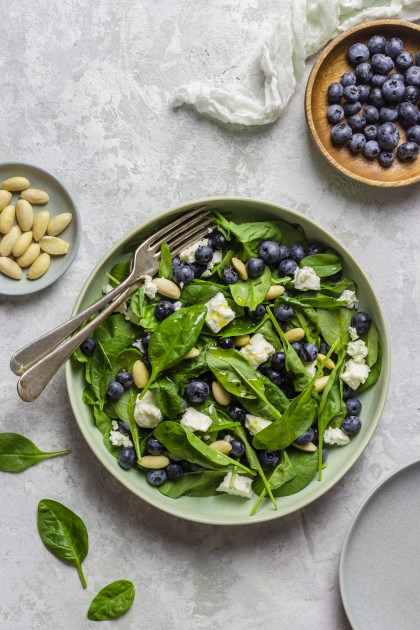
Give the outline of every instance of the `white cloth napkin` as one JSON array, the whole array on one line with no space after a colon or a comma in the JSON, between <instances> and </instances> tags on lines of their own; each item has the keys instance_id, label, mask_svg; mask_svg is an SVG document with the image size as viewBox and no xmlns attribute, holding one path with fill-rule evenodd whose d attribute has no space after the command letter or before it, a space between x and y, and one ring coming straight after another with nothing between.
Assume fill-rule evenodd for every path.
<instances>
[{"instance_id":1,"label":"white cloth napkin","mask_svg":"<svg viewBox=\"0 0 420 630\"><path fill-rule=\"evenodd\" d=\"M176 107L186 104L192 105L199 113L207 115L225 123L234 123L248 126L272 123L279 117L291 99L297 83L303 76L306 58L313 54L321 48L334 36L359 23L375 19L396 18L415 20L420 18L420 0L291 0L289 7L282 14L278 24L268 41L264 43L261 64L261 69L265 76L264 87L259 95L249 94L236 88L227 89L202 84L198 82L183 86L176 91L174 105Z\"/></svg>"}]
</instances>

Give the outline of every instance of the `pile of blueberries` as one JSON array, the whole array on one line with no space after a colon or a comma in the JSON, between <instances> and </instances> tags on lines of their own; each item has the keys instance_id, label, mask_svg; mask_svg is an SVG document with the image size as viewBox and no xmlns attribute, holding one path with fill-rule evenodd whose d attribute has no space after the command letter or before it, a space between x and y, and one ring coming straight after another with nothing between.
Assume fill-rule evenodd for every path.
<instances>
[{"instance_id":1,"label":"pile of blueberries","mask_svg":"<svg viewBox=\"0 0 420 630\"><path fill-rule=\"evenodd\" d=\"M391 165L395 159L394 148L400 160L412 160L418 156L420 149L420 113L418 107L420 92L420 52L417 53L415 60L410 52L403 50L403 41L395 36L387 41L383 35L374 35L369 41L367 46L362 43L353 44L348 51L348 59L355 68L353 72L349 71L342 75L339 83L335 82L328 87L327 95L330 105L327 111L328 121L334 125L331 131L331 137L334 144L343 145L349 142L350 150L355 154L363 152L365 156L372 159L378 157L381 165L386 167ZM400 136L396 121L406 130L407 141L400 144ZM343 97L345 102L341 105Z\"/></svg>"}]
</instances>

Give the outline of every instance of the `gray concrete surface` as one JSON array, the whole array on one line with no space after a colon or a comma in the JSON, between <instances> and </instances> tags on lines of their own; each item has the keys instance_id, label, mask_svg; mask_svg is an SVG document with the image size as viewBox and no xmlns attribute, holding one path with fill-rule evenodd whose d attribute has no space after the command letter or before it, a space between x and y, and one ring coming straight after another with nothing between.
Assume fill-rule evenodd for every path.
<instances>
[{"instance_id":1,"label":"gray concrete surface","mask_svg":"<svg viewBox=\"0 0 420 630\"><path fill-rule=\"evenodd\" d=\"M3 630L94 628L85 613L95 592L117 578L133 579L137 589L136 602L128 614L111 625L116 628L246 630L265 628L349 630L338 590L338 562L343 537L356 509L370 490L391 471L418 457L420 447L417 355L420 303L419 186L398 190L376 190L342 178L325 164L310 142L303 113L304 83L283 118L268 128L235 132L199 118L189 110L172 111L171 99L175 86L200 77L219 83L232 80L259 87L258 56L262 39L278 18L282 5L272 0L251 0L196 3L192 0L51 1L3 0L0 43L2 159L32 162L53 171L71 190L82 212L83 236L78 257L64 278L41 294L15 299L0 297L1 430L21 432L45 449L72 448L72 455L48 461L21 474L0 474L0 625ZM131 494L103 469L82 439L71 413L62 370L39 401L25 405L16 395L16 378L7 370L10 353L68 317L80 289L93 266L114 241L143 218L177 202L211 194L233 194L257 197L285 204L319 221L350 247L370 275L382 301L388 319L393 351L392 379L386 408L375 436L356 465L330 493L302 511L264 525L230 529L196 525L164 515ZM90 552L84 564L89 589L83 591L75 570L52 557L39 540L36 525L36 503L46 496L64 502L83 518L90 533Z\"/></svg>"}]
</instances>

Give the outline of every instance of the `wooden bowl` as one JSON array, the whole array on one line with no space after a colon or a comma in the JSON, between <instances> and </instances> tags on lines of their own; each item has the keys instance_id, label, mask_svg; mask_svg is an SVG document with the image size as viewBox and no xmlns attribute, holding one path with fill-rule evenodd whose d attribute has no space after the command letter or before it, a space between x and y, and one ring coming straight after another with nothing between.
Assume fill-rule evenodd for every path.
<instances>
[{"instance_id":1,"label":"wooden bowl","mask_svg":"<svg viewBox=\"0 0 420 630\"><path fill-rule=\"evenodd\" d=\"M327 97L327 88L333 82L339 82L341 76L345 71L354 70L347 58L347 52L351 45L359 42L367 44L373 34L382 34L388 39L395 36L403 40L405 50L411 51L413 58L420 49L420 26L399 20L379 20L366 23L352 28L336 38L324 49L314 66L308 80L305 99L306 118L313 138L317 146L326 159L338 170L349 177L363 183L374 186L387 187L405 186L420 181L420 156L412 161L400 161L397 157L391 167L383 167L377 159L371 160L362 154L353 154L347 146L336 146L332 143L330 135L332 126L327 119L327 109L329 105ZM397 123L400 134L400 141L406 142L405 130ZM396 68L391 72L398 72Z\"/></svg>"}]
</instances>

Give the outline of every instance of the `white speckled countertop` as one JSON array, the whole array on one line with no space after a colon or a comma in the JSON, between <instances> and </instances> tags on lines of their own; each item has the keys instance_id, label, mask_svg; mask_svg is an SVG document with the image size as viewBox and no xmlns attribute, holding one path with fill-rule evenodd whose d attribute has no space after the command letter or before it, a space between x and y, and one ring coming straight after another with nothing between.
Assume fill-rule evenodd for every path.
<instances>
[{"instance_id":1,"label":"white speckled countertop","mask_svg":"<svg viewBox=\"0 0 420 630\"><path fill-rule=\"evenodd\" d=\"M371 489L390 472L420 455L417 357L420 322L419 186L397 190L367 188L345 179L328 167L310 142L304 117L302 84L284 117L271 127L235 133L185 110L173 112L170 99L176 85L201 77L220 83L229 79L259 87L258 55L262 41L281 11L276 0L252 0L197 3L192 0L95 1L61 0L37 3L27 0L12 0L3 6L0 63L2 77L0 131L3 159L30 162L49 169L66 184L78 202L84 227L79 255L65 277L42 293L24 298L0 298L1 359L1 430L19 431L47 450L71 448L73 454L45 462L18 475L0 473L0 624L3 630L94 628L85 613L95 592L117 578L133 579L138 593L131 611L111 625L115 628L246 630L270 628L349 630L338 590L338 563L342 540L355 511ZM356 465L331 492L304 510L268 524L230 528L195 525L163 514L135 497L104 470L84 442L71 413L62 370L42 397L32 405L21 402L16 393L16 379L7 369L12 352L66 319L90 270L109 247L139 220L175 203L210 194L231 194L258 197L288 205L318 220L356 253L377 289L388 320L393 351L392 377L387 405L374 438ZM37 502L46 496L64 502L84 519L90 535L90 552L84 564L89 590L83 590L75 570L51 556L39 539L36 526Z\"/></svg>"}]
</instances>

